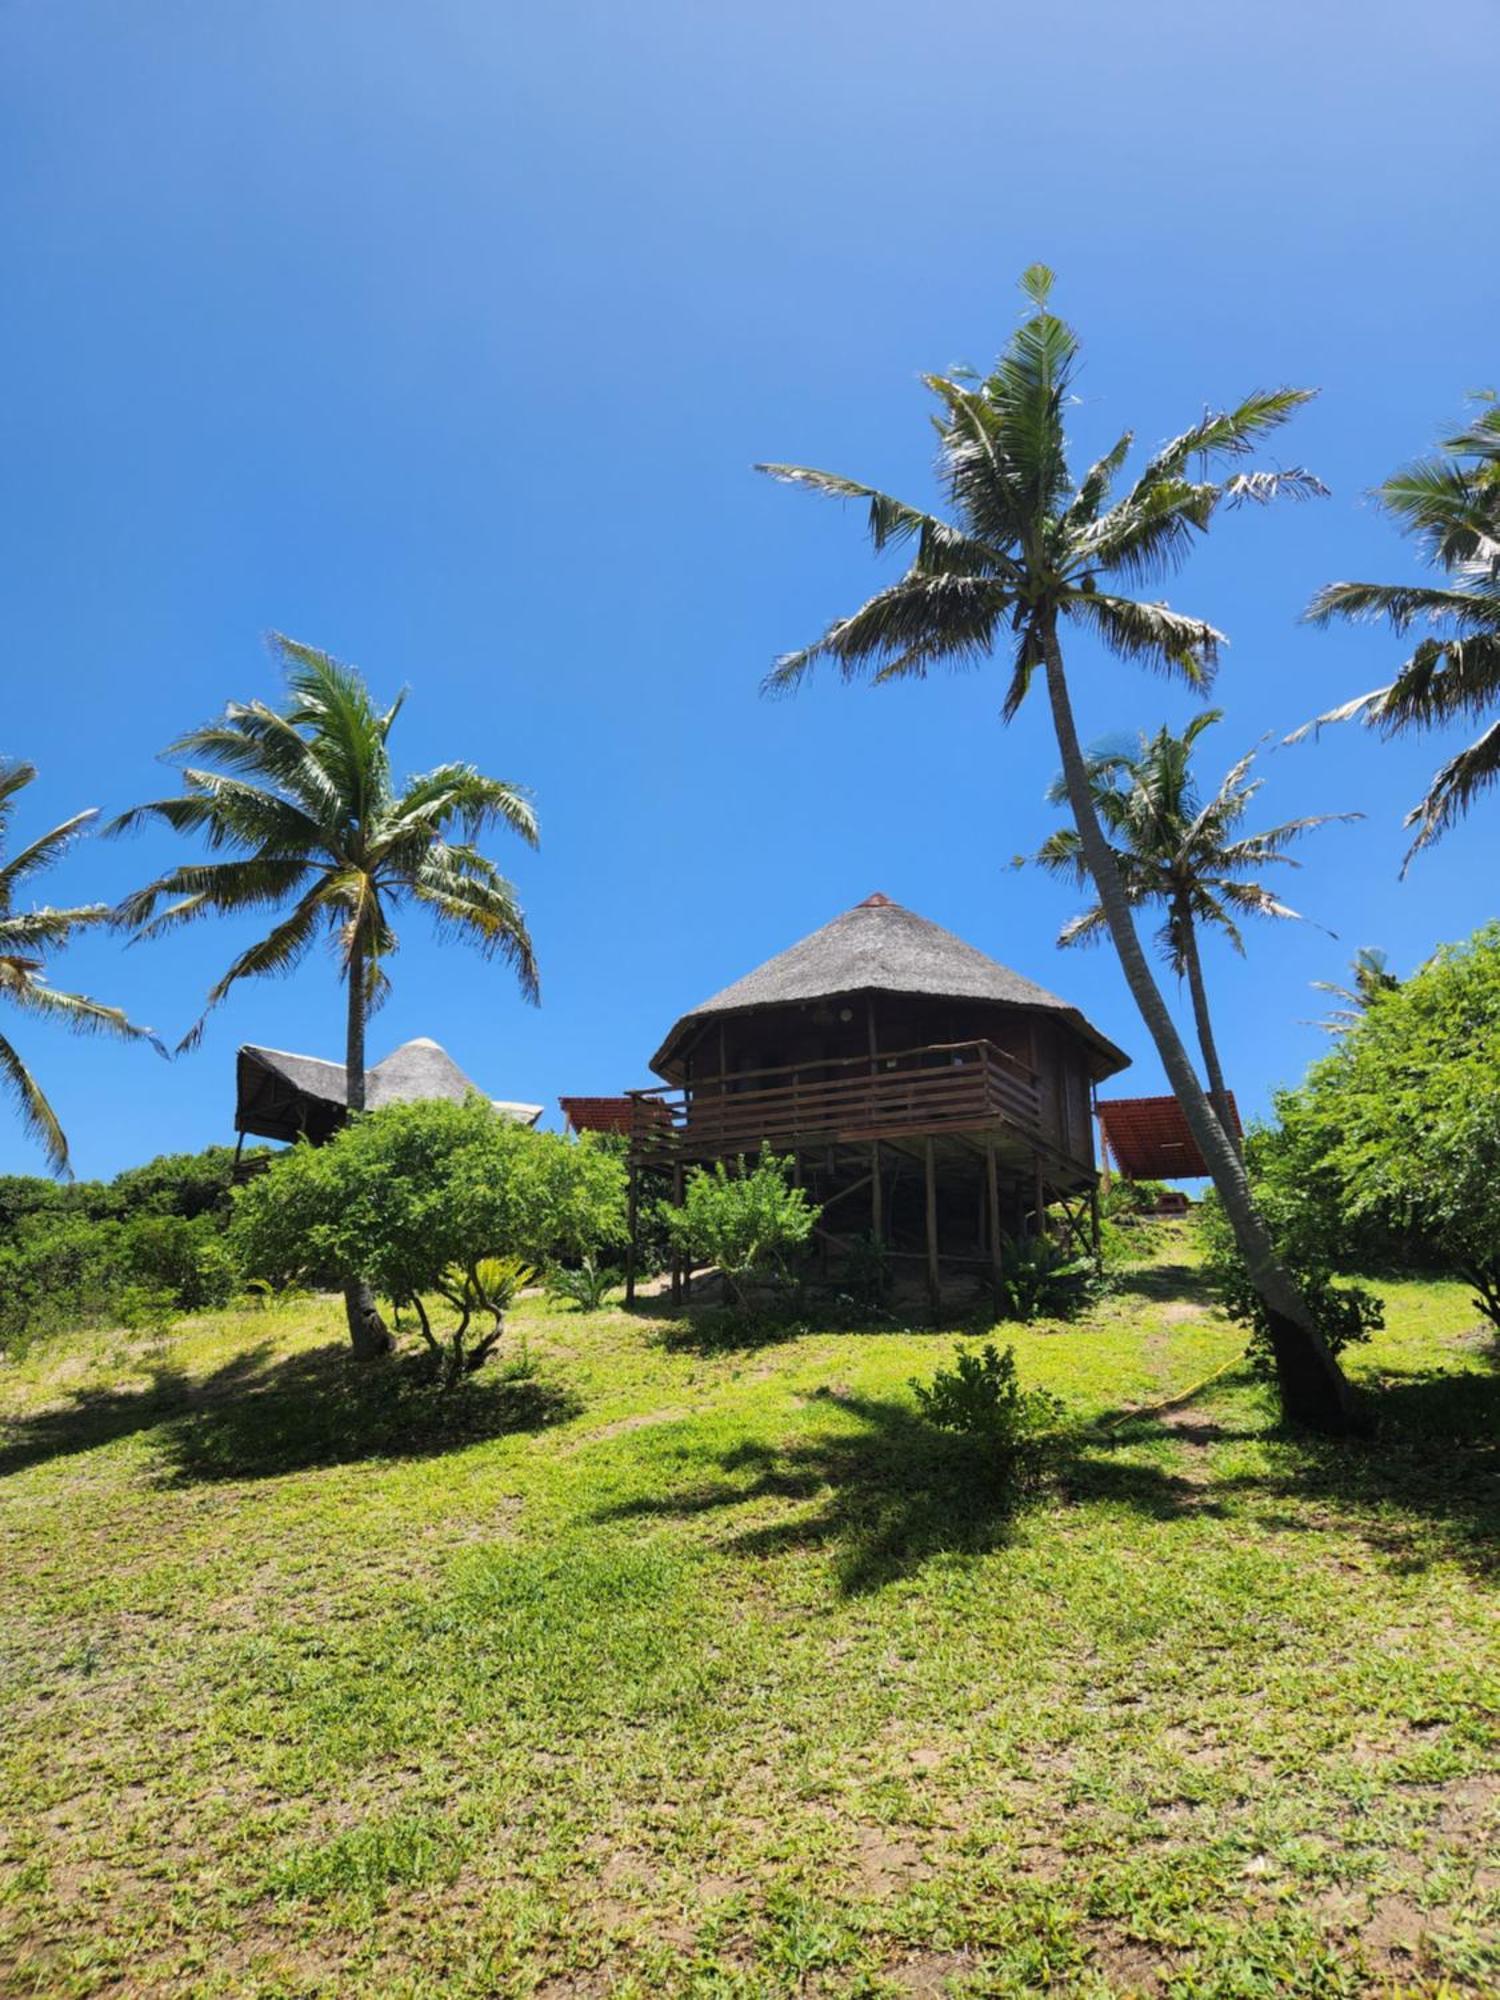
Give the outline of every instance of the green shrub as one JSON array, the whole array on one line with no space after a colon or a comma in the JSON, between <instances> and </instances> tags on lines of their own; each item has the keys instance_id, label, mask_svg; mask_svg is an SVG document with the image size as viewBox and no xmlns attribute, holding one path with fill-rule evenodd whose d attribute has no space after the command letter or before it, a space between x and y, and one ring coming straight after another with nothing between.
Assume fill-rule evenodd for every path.
<instances>
[{"instance_id":1,"label":"green shrub","mask_svg":"<svg viewBox=\"0 0 1500 2000\"><path fill-rule=\"evenodd\" d=\"M1047 1391L1022 1389L1012 1346L1001 1351L989 1342L978 1352L958 1345L953 1368L939 1367L928 1385L913 1377L911 1383L922 1416L936 1427L980 1440L999 1467L1014 1475L1031 1475L1040 1469L1067 1413L1061 1401Z\"/></svg>"},{"instance_id":2,"label":"green shrub","mask_svg":"<svg viewBox=\"0 0 1500 2000\"><path fill-rule=\"evenodd\" d=\"M1247 1358L1253 1371L1264 1380L1275 1380L1275 1365L1265 1304L1253 1285L1217 1196L1210 1193L1199 1207L1196 1226L1204 1254L1204 1268L1229 1318L1248 1329ZM1363 1342L1384 1325L1383 1301L1365 1286L1346 1280L1340 1282L1326 1266L1308 1260L1306 1253L1289 1255L1281 1244L1285 1265L1296 1283L1330 1352L1337 1358L1348 1346Z\"/></svg>"},{"instance_id":3,"label":"green shrub","mask_svg":"<svg viewBox=\"0 0 1500 2000\"><path fill-rule=\"evenodd\" d=\"M1040 1317L1071 1317L1086 1301L1097 1274L1092 1258L1078 1255L1043 1236L1007 1239L1001 1246L1000 1269L994 1280L995 1305L1000 1318L1028 1322Z\"/></svg>"},{"instance_id":4,"label":"green shrub","mask_svg":"<svg viewBox=\"0 0 1500 2000\"><path fill-rule=\"evenodd\" d=\"M591 1256L586 1256L576 1268L557 1268L548 1279L548 1290L554 1297L569 1301L582 1312L591 1313L603 1309L608 1302L608 1294L623 1281L623 1273L615 1267L601 1264Z\"/></svg>"},{"instance_id":5,"label":"green shrub","mask_svg":"<svg viewBox=\"0 0 1500 2000\"><path fill-rule=\"evenodd\" d=\"M294 1147L238 1194L230 1238L248 1271L260 1277L312 1281L329 1270L342 1282L364 1278L399 1308L410 1308L446 1382L455 1381L479 1368L498 1344L509 1305L520 1285L515 1266L580 1259L624 1238L624 1171L586 1135L577 1140L532 1131L501 1118L486 1102L473 1096L463 1105L435 1102L391 1106L355 1119L323 1148ZM435 1331L427 1304L433 1297L443 1300L456 1317L446 1328Z\"/></svg>"},{"instance_id":6,"label":"green shrub","mask_svg":"<svg viewBox=\"0 0 1500 2000\"><path fill-rule=\"evenodd\" d=\"M892 1255L885 1243L870 1232L855 1237L847 1247L841 1267L841 1281L844 1293L856 1308L871 1312L879 1311L889 1298L893 1279Z\"/></svg>"},{"instance_id":7,"label":"green shrub","mask_svg":"<svg viewBox=\"0 0 1500 2000\"><path fill-rule=\"evenodd\" d=\"M688 1177L681 1206L663 1204L661 1212L668 1236L679 1254L698 1264L717 1266L741 1309L749 1306L748 1289L755 1280L788 1281L794 1260L805 1250L821 1210L809 1201L803 1189L790 1185L790 1163L766 1152L751 1170L742 1157L732 1172L722 1160L710 1168L695 1169Z\"/></svg>"}]
</instances>

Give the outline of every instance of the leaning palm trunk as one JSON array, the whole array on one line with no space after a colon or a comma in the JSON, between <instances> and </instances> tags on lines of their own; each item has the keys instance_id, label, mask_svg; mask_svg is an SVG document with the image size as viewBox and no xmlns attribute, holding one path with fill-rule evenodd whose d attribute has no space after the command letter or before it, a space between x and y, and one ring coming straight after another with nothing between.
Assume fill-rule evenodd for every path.
<instances>
[{"instance_id":1,"label":"leaning palm trunk","mask_svg":"<svg viewBox=\"0 0 1500 2000\"><path fill-rule=\"evenodd\" d=\"M1264 1223L1254 1205L1242 1161L1206 1097L1145 957L1113 856L1097 818L1090 793L1086 761L1079 742L1055 626L1047 625L1038 633L1064 780L1086 863L1129 988L1225 1210L1253 1284L1265 1304L1284 1410L1290 1420L1330 1432L1348 1431L1355 1423L1349 1387L1289 1275L1280 1263Z\"/></svg>"},{"instance_id":2,"label":"leaning palm trunk","mask_svg":"<svg viewBox=\"0 0 1500 2000\"><path fill-rule=\"evenodd\" d=\"M1196 932L1191 911L1184 909L1179 914L1178 928L1182 943L1182 956L1208 1089L1207 1093L1222 1130L1237 1154L1243 1159L1243 1151L1237 1131L1211 1021Z\"/></svg>"},{"instance_id":3,"label":"leaning palm trunk","mask_svg":"<svg viewBox=\"0 0 1500 2000\"><path fill-rule=\"evenodd\" d=\"M364 949L357 943L351 950L348 971L346 1054L346 1102L350 1118L364 1112L366 1072L365 1035L368 998ZM347 1282L343 1289L349 1336L356 1357L374 1360L392 1351L393 1338L381 1315L372 1288L363 1279Z\"/></svg>"}]
</instances>

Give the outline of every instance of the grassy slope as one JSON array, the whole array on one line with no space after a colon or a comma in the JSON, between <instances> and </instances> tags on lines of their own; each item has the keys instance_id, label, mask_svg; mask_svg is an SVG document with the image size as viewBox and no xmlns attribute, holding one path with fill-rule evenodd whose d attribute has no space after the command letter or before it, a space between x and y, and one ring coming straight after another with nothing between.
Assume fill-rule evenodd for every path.
<instances>
[{"instance_id":1,"label":"grassy slope","mask_svg":"<svg viewBox=\"0 0 1500 2000\"><path fill-rule=\"evenodd\" d=\"M524 1308L537 1377L487 1386L466 1435L432 1436L420 1407L350 1377L334 1306L187 1322L165 1346L96 1338L53 1346L0 1372L0 1403L14 1419L0 1464L0 1992L457 1995L901 1993L1254 1995L1493 1991L1500 1982L1496 1759L1495 1441L1500 1383L1457 1287L1387 1287L1391 1323L1360 1363L1407 1442L1321 1453L1276 1438L1260 1393L1234 1372L1167 1417L1130 1420L1072 1451L1055 1488L1009 1519L957 1446L922 1433L905 1382L950 1352L928 1332L812 1336L728 1352L643 1317ZM1013 1331L1024 1372L1091 1416L1183 1390L1235 1355L1237 1340L1179 1266L1157 1268L1078 1326Z\"/></svg>"}]
</instances>

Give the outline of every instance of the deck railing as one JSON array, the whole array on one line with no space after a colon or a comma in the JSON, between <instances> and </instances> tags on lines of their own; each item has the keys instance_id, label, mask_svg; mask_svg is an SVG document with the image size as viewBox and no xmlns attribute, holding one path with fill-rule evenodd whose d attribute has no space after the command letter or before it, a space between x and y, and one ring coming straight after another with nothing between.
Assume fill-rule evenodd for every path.
<instances>
[{"instance_id":1,"label":"deck railing","mask_svg":"<svg viewBox=\"0 0 1500 2000\"><path fill-rule=\"evenodd\" d=\"M981 1040L696 1079L690 1085L631 1092L631 1146L639 1165L735 1157L756 1150L923 1134L1003 1123L1039 1139L1042 1135L1040 1082L1031 1068L992 1043Z\"/></svg>"}]
</instances>

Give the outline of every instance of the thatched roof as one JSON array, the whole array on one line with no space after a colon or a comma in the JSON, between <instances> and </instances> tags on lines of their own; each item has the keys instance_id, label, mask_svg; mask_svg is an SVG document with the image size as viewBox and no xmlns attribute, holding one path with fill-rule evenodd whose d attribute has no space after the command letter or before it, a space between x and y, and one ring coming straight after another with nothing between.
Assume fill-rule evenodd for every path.
<instances>
[{"instance_id":1,"label":"thatched roof","mask_svg":"<svg viewBox=\"0 0 1500 2000\"><path fill-rule=\"evenodd\" d=\"M1093 1047L1097 1075L1108 1075L1127 1066L1130 1059L1064 1000L992 959L943 928L877 893L699 1005L677 1022L652 1060L652 1069L671 1080L673 1064L692 1033L704 1020L869 992L881 992L996 1003L1054 1015L1078 1032Z\"/></svg>"},{"instance_id":2,"label":"thatched roof","mask_svg":"<svg viewBox=\"0 0 1500 2000\"><path fill-rule=\"evenodd\" d=\"M288 1140L304 1134L315 1142L327 1138L342 1123L346 1109L346 1073L342 1063L247 1044L238 1051L236 1128L263 1137ZM436 1041L419 1037L404 1044L366 1072L366 1104L372 1110L390 1104L437 1099L461 1102L478 1088ZM529 1126L538 1120L543 1106L492 1100L501 1113Z\"/></svg>"}]
</instances>

